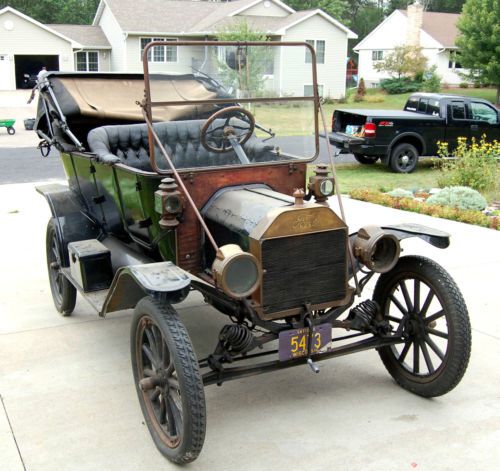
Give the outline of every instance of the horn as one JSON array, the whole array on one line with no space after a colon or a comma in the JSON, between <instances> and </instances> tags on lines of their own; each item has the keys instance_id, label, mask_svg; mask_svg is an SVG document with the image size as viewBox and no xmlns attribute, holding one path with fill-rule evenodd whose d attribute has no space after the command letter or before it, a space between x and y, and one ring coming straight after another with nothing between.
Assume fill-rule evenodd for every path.
<instances>
[{"instance_id":1,"label":"horn","mask_svg":"<svg viewBox=\"0 0 500 471\"><path fill-rule=\"evenodd\" d=\"M353 242L353 253L356 258L369 269L379 273L384 273L390 271L396 264L399 258L400 252L400 243L396 236L383 230L383 229L377 226L365 226L359 230Z\"/></svg>"}]
</instances>

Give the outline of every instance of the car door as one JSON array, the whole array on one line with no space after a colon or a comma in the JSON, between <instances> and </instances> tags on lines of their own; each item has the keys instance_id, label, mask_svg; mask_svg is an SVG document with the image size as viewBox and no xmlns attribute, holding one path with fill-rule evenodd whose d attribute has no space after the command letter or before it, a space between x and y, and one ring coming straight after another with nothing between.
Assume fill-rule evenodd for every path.
<instances>
[{"instance_id":1,"label":"car door","mask_svg":"<svg viewBox=\"0 0 500 471\"><path fill-rule=\"evenodd\" d=\"M447 106L447 113L446 138L450 151L456 148L458 138L461 137L468 139L470 138L470 132L471 120L468 118L467 111L464 100L450 100Z\"/></svg>"},{"instance_id":2,"label":"car door","mask_svg":"<svg viewBox=\"0 0 500 471\"><path fill-rule=\"evenodd\" d=\"M492 141L500 138L500 129L498 111L491 106L483 102L478 102L472 100L469 105L469 109L471 120L471 137L475 137L478 141L485 135L487 141Z\"/></svg>"}]
</instances>

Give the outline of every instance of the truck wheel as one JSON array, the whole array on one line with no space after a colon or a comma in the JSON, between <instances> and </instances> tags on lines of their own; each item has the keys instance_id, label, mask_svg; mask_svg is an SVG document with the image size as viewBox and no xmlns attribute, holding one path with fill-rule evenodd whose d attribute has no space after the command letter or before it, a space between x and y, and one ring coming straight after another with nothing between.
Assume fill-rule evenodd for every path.
<instances>
[{"instance_id":1,"label":"truck wheel","mask_svg":"<svg viewBox=\"0 0 500 471\"><path fill-rule=\"evenodd\" d=\"M155 300L150 297L145 297L136 305L131 328L131 354L133 373L140 404L146 423L157 448L167 458L174 463L183 464L193 461L198 457L204 443L206 424L206 412L204 390L197 359L187 332L176 311L169 305Z\"/></svg>"},{"instance_id":2,"label":"truck wheel","mask_svg":"<svg viewBox=\"0 0 500 471\"><path fill-rule=\"evenodd\" d=\"M376 284L373 299L379 304L383 318L389 321L394 332L400 329L404 342L400 344L379 348L379 354L387 370L401 387L424 397L433 397L445 394L451 390L459 383L467 368L471 349L471 329L466 305L459 289L449 274L437 263L427 258L418 256L407 256L401 258L392 270L380 276Z\"/></svg>"},{"instance_id":3,"label":"truck wheel","mask_svg":"<svg viewBox=\"0 0 500 471\"><path fill-rule=\"evenodd\" d=\"M362 154L358 154L356 153L354 154L353 154L355 159L361 164L372 164L376 163L379 157L377 156L367 156Z\"/></svg>"},{"instance_id":4,"label":"truck wheel","mask_svg":"<svg viewBox=\"0 0 500 471\"><path fill-rule=\"evenodd\" d=\"M398 145L392 150L391 155L389 162L389 165L392 171L398 173L410 173L415 170L416 166L418 162L419 154L416 148L412 145L408 143L403 143Z\"/></svg>"},{"instance_id":5,"label":"truck wheel","mask_svg":"<svg viewBox=\"0 0 500 471\"><path fill-rule=\"evenodd\" d=\"M7 127L7 131L9 135L14 135L16 131L15 132L15 128L10 126L11 127Z\"/></svg>"},{"instance_id":6,"label":"truck wheel","mask_svg":"<svg viewBox=\"0 0 500 471\"><path fill-rule=\"evenodd\" d=\"M46 235L46 253L48 272L51 291L55 307L62 316L68 316L73 312L76 302L77 292L75 288L64 275L61 270L63 257L61 252L62 248L58 238L54 220L50 219L47 226Z\"/></svg>"}]
</instances>

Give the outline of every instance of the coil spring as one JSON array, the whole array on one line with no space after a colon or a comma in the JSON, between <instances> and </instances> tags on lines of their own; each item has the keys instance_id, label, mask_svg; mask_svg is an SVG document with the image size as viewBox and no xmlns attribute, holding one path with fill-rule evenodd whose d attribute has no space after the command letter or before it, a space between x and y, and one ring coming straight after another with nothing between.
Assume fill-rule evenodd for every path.
<instances>
[{"instance_id":1,"label":"coil spring","mask_svg":"<svg viewBox=\"0 0 500 471\"><path fill-rule=\"evenodd\" d=\"M349 318L352 322L352 327L359 329L365 329L369 327L373 320L379 309L378 304L374 301L369 299L362 302L354 308L350 310Z\"/></svg>"},{"instance_id":2,"label":"coil spring","mask_svg":"<svg viewBox=\"0 0 500 471\"><path fill-rule=\"evenodd\" d=\"M219 340L225 343L226 350L230 348L233 353L238 353L250 350L254 341L254 336L246 326L238 324L233 324L231 325L225 325L222 329L219 335Z\"/></svg>"}]
</instances>

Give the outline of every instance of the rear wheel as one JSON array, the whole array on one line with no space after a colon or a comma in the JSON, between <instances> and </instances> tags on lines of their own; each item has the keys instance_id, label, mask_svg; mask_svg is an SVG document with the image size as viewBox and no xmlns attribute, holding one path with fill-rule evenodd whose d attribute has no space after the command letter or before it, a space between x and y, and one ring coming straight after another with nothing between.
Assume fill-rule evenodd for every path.
<instances>
[{"instance_id":1,"label":"rear wheel","mask_svg":"<svg viewBox=\"0 0 500 471\"><path fill-rule=\"evenodd\" d=\"M403 143L398 145L392 150L389 162L389 166L393 172L400 173L410 173L414 171L416 167L418 162L419 154L415 146L411 144L407 143Z\"/></svg>"},{"instance_id":2,"label":"rear wheel","mask_svg":"<svg viewBox=\"0 0 500 471\"><path fill-rule=\"evenodd\" d=\"M7 127L7 131L9 135L11 135L15 134L15 130L14 127L10 126L11 127Z\"/></svg>"},{"instance_id":3,"label":"rear wheel","mask_svg":"<svg viewBox=\"0 0 500 471\"><path fill-rule=\"evenodd\" d=\"M131 349L132 365L138 397L145 420L157 448L165 457L176 463L183 464L196 460L204 443L206 424L206 412L204 390L197 359L187 332L177 313L170 305L145 297L136 306L131 328Z\"/></svg>"},{"instance_id":4,"label":"rear wheel","mask_svg":"<svg viewBox=\"0 0 500 471\"><path fill-rule=\"evenodd\" d=\"M469 361L471 346L471 330L467 309L463 298L455 282L443 268L432 260L423 257L407 256L400 259L394 269L380 276L375 287L374 299L380 306L382 316L391 323L394 332L400 332L405 343L381 348L379 354L386 368L400 386L416 394L426 397L433 397L447 393L459 383L465 372Z\"/></svg>"},{"instance_id":5,"label":"rear wheel","mask_svg":"<svg viewBox=\"0 0 500 471\"><path fill-rule=\"evenodd\" d=\"M353 154L355 159L361 164L372 164L376 163L379 158L378 156L369 156L361 154L357 153Z\"/></svg>"},{"instance_id":6,"label":"rear wheel","mask_svg":"<svg viewBox=\"0 0 500 471\"><path fill-rule=\"evenodd\" d=\"M73 312L76 302L77 291L74 287L64 275L61 270L63 258L62 251L63 249L57 235L55 224L52 218L48 223L46 233L46 254L48 271L50 286L55 307L62 316L68 316Z\"/></svg>"}]
</instances>

